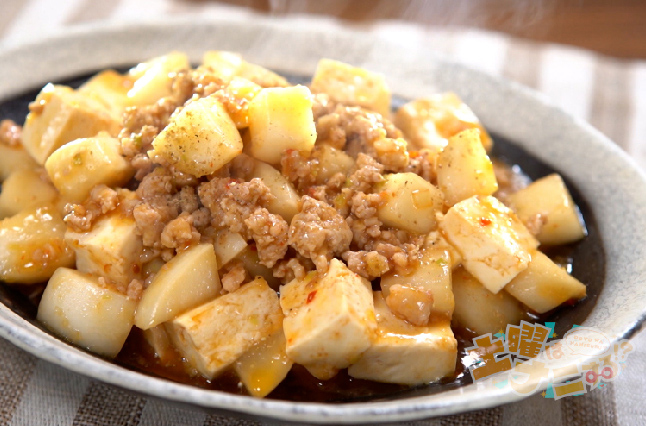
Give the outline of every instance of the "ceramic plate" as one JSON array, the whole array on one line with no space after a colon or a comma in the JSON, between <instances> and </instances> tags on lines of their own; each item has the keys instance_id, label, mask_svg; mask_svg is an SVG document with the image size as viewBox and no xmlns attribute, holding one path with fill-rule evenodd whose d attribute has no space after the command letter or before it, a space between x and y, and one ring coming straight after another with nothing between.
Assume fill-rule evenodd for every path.
<instances>
[{"instance_id":1,"label":"ceramic plate","mask_svg":"<svg viewBox=\"0 0 646 426\"><path fill-rule=\"evenodd\" d=\"M235 50L253 62L294 75L311 75L320 57L330 57L383 73L393 92L402 100L446 90L457 92L476 113L496 138L498 154L521 165L534 178L555 169L563 175L581 206L589 225L590 236L577 252L581 260L575 262L575 275L588 284L590 297L572 309L562 311L553 319L562 332L574 324L596 327L614 341L631 336L641 325L646 314L646 254L646 206L645 177L625 154L610 141L588 125L567 115L530 90L438 58L426 52L331 24L293 25L291 21L256 19L243 21L191 20L131 26L84 27L38 43L0 51L0 100L6 113L9 99L25 102L19 95L53 81L61 81L107 67L125 67L175 49L187 52L196 63L205 49ZM10 293L3 289L0 293L0 335L39 357L85 375L138 392L176 402L191 404L219 411L284 420L339 424L348 423L408 420L468 411L515 401L523 397L506 388L473 384L447 387L438 392L437 387L428 386L374 400L337 403L301 403L239 396L182 385L129 370L71 346L46 333L32 320Z\"/></svg>"}]
</instances>

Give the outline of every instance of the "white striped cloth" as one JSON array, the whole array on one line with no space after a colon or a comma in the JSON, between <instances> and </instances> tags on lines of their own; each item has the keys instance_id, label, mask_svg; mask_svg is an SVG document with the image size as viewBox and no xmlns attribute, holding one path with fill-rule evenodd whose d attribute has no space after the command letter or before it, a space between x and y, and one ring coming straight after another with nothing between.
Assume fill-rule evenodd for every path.
<instances>
[{"instance_id":1,"label":"white striped cloth","mask_svg":"<svg viewBox=\"0 0 646 426\"><path fill-rule=\"evenodd\" d=\"M411 48L422 45L470 66L517 81L538 90L571 114L588 121L633 156L642 167L646 168L646 61L620 61L569 47L528 43L499 34L460 29L424 28L390 20L361 27L367 32L399 41ZM136 396L94 381L39 360L0 339L0 425L109 425L113 424L150 426L177 425L242 425L259 424L251 421L206 414L198 409L182 408L157 400ZM626 370L610 385L578 397L570 397L555 401L538 395L521 402L478 412L410 423L417 425L587 425L646 425L646 374L646 332L632 340L636 349L629 357ZM234 2L216 2L181 0L2 0L0 19L0 44L12 45L35 41L74 25L97 21L140 22L144 19L191 14L243 17L252 15L252 11L230 5ZM327 19L320 16L299 15L298 25L310 26L316 20ZM286 2L269 0L268 4L285 8ZM292 2L293 13L306 10Z\"/></svg>"}]
</instances>

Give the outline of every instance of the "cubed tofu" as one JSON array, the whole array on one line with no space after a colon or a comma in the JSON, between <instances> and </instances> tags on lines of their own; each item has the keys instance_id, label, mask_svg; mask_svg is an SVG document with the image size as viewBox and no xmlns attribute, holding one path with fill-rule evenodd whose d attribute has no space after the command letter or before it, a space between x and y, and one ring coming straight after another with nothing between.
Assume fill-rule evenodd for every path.
<instances>
[{"instance_id":1,"label":"cubed tofu","mask_svg":"<svg viewBox=\"0 0 646 426\"><path fill-rule=\"evenodd\" d=\"M418 99L409 102L399 108L394 118L394 123L404 134L415 149L435 149L445 147L449 139L464 130L473 128L480 129L480 140L483 146L487 151L491 150L492 140L471 109L455 94L449 92Z\"/></svg>"},{"instance_id":2,"label":"cubed tofu","mask_svg":"<svg viewBox=\"0 0 646 426\"><path fill-rule=\"evenodd\" d=\"M298 213L298 204L300 197L289 180L282 174L272 166L264 162L257 161L251 174L251 178L260 178L269 189L270 193L275 197L267 204L267 208L270 213L281 215L289 224L294 215Z\"/></svg>"},{"instance_id":3,"label":"cubed tofu","mask_svg":"<svg viewBox=\"0 0 646 426\"><path fill-rule=\"evenodd\" d=\"M437 183L443 194L447 205L451 206L458 202L475 195L491 195L498 190L498 184L494 172L493 165L480 141L478 129L472 129L460 133L450 139L447 146L438 154L436 169Z\"/></svg>"},{"instance_id":4,"label":"cubed tofu","mask_svg":"<svg viewBox=\"0 0 646 426\"><path fill-rule=\"evenodd\" d=\"M219 277L217 261L213 246L209 244L200 244L191 247L179 253L159 270L148 287L144 290L136 311L135 324L140 328L145 330L170 320L187 311L218 297L222 288Z\"/></svg>"},{"instance_id":5,"label":"cubed tofu","mask_svg":"<svg viewBox=\"0 0 646 426\"><path fill-rule=\"evenodd\" d=\"M450 244L456 248L462 256L464 267L472 274L492 293L497 293L513 278L528 267L532 254L538 243L532 235L512 211L492 196L474 196L454 205L444 217L439 226L441 232Z\"/></svg>"},{"instance_id":6,"label":"cubed tofu","mask_svg":"<svg viewBox=\"0 0 646 426\"><path fill-rule=\"evenodd\" d=\"M43 165L51 153L63 145L75 139L93 137L103 131L107 132L112 136L117 136L121 126L121 121L108 110L103 103L86 94L79 93L68 87L49 84L42 89L34 102L38 107L27 115L23 130L23 144L26 150L38 164Z\"/></svg>"},{"instance_id":7,"label":"cubed tofu","mask_svg":"<svg viewBox=\"0 0 646 426\"><path fill-rule=\"evenodd\" d=\"M140 277L141 265L140 256L142 252L142 246L141 237L137 235L137 228L135 220L119 213L114 212L99 219L88 232L76 232L69 230L65 233L65 238L69 245L73 248L76 255L76 266L79 271L99 277L104 277L116 284L126 286L135 278Z\"/></svg>"},{"instance_id":8,"label":"cubed tofu","mask_svg":"<svg viewBox=\"0 0 646 426\"><path fill-rule=\"evenodd\" d=\"M459 268L454 271L452 282L455 305L452 321L454 325L468 329L478 335L489 333L505 332L507 324L518 325L526 316L525 308L513 297L505 291L501 291L496 294L491 292L463 268Z\"/></svg>"},{"instance_id":9,"label":"cubed tofu","mask_svg":"<svg viewBox=\"0 0 646 426\"><path fill-rule=\"evenodd\" d=\"M434 382L444 377L452 375L455 371L457 356L457 342L454 336L448 319L440 320L423 327L416 327L406 321L396 317L389 309L383 297L380 292L374 292L374 307L378 325L377 337L373 343L363 354L359 360L348 368L349 375L356 378L385 382L411 385Z\"/></svg>"},{"instance_id":10,"label":"cubed tofu","mask_svg":"<svg viewBox=\"0 0 646 426\"><path fill-rule=\"evenodd\" d=\"M540 179L511 195L510 200L511 206L523 222L533 221L538 215L543 223L536 237L541 244L548 245L558 245L572 243L585 237L587 233L579 211L561 177L557 174L553 174Z\"/></svg>"},{"instance_id":11,"label":"cubed tofu","mask_svg":"<svg viewBox=\"0 0 646 426\"><path fill-rule=\"evenodd\" d=\"M51 183L44 179L42 174L35 170L31 169L21 169L14 172L3 182L0 197L0 218L9 217L31 206L41 206L55 202L58 197L58 193Z\"/></svg>"},{"instance_id":12,"label":"cubed tofu","mask_svg":"<svg viewBox=\"0 0 646 426\"><path fill-rule=\"evenodd\" d=\"M253 347L236 361L235 366L235 370L238 376L250 394L257 397L263 397L267 395L281 383L291 369L293 362L287 357L286 350L286 340L281 326L279 331Z\"/></svg>"},{"instance_id":13,"label":"cubed tofu","mask_svg":"<svg viewBox=\"0 0 646 426\"><path fill-rule=\"evenodd\" d=\"M442 193L438 188L414 173L396 173L385 176L385 181L377 185L382 202L378 209L378 217L386 225L414 233L425 234L436 228L436 213L441 213L444 200Z\"/></svg>"},{"instance_id":14,"label":"cubed tofu","mask_svg":"<svg viewBox=\"0 0 646 426\"><path fill-rule=\"evenodd\" d=\"M425 325L430 318L439 317L450 320L454 307L454 300L451 282L451 261L448 251L440 247L429 247L424 249L417 267L413 269L408 273L389 273L382 276L380 282L382 293L392 311L400 317L408 320L417 325ZM430 303L426 315L421 317L422 321L417 321L412 318L419 318L419 314L425 309L422 303L416 303L414 297L410 306L404 305L404 309L396 309L402 304L396 299L390 298L390 289L396 285L424 291L430 295ZM406 314L411 311L411 315Z\"/></svg>"},{"instance_id":15,"label":"cubed tofu","mask_svg":"<svg viewBox=\"0 0 646 426\"><path fill-rule=\"evenodd\" d=\"M329 59L320 59L311 83L313 93L328 93L331 99L336 101L360 106L379 113L385 117L390 117L391 94L383 76L379 74L341 62Z\"/></svg>"},{"instance_id":16,"label":"cubed tofu","mask_svg":"<svg viewBox=\"0 0 646 426\"><path fill-rule=\"evenodd\" d=\"M187 56L181 52L173 51L166 55L152 59L149 61L138 66L131 71L131 76L136 78L132 88L127 92L127 103L131 106L141 106L150 105L162 98L171 94L171 73L191 68Z\"/></svg>"},{"instance_id":17,"label":"cubed tofu","mask_svg":"<svg viewBox=\"0 0 646 426\"><path fill-rule=\"evenodd\" d=\"M45 167L52 182L59 191L64 200L74 203L81 203L86 200L94 186L101 184L108 186L120 186L128 182L134 174L134 169L122 155L121 145L118 139L112 138L96 137L98 138L80 138L65 144L52 153L45 163Z\"/></svg>"},{"instance_id":18,"label":"cubed tofu","mask_svg":"<svg viewBox=\"0 0 646 426\"><path fill-rule=\"evenodd\" d=\"M36 169L38 165L25 149L21 146L10 146L0 143L0 180L6 180L14 171L21 170L31 170Z\"/></svg>"},{"instance_id":19,"label":"cubed tofu","mask_svg":"<svg viewBox=\"0 0 646 426\"><path fill-rule=\"evenodd\" d=\"M280 303L285 315L284 328L287 344L287 355L295 362L303 365L319 379L328 379L334 376L339 370L347 367L357 361L361 355L373 342L377 326L373 306L371 283L349 270L339 259L331 259L327 273L320 275L312 273L301 279L295 279L280 288Z\"/></svg>"},{"instance_id":20,"label":"cubed tofu","mask_svg":"<svg viewBox=\"0 0 646 426\"><path fill-rule=\"evenodd\" d=\"M586 286L579 281L541 252L535 252L528 267L505 286L505 290L521 302L536 312L541 314L553 309L566 302L580 300L586 296Z\"/></svg>"},{"instance_id":21,"label":"cubed tofu","mask_svg":"<svg viewBox=\"0 0 646 426\"><path fill-rule=\"evenodd\" d=\"M113 289L100 284L98 278L78 271L66 268L59 268L50 279L38 307L37 320L54 333L73 343L96 353L109 357L115 357L121 349L132 327L136 302Z\"/></svg>"},{"instance_id":22,"label":"cubed tofu","mask_svg":"<svg viewBox=\"0 0 646 426\"><path fill-rule=\"evenodd\" d=\"M167 328L174 345L187 360L189 365L205 377L211 379L234 362L253 347L280 330L283 317L276 292L270 288L262 278L257 278L252 282L245 284L237 290L191 310L167 323Z\"/></svg>"},{"instance_id":23,"label":"cubed tofu","mask_svg":"<svg viewBox=\"0 0 646 426\"><path fill-rule=\"evenodd\" d=\"M189 103L180 112L172 117L168 125L155 138L153 142L153 149L147 153L155 162L170 164L182 172L199 177L211 174L217 171L242 152L243 145L241 137L234 123L221 103L214 97L204 97Z\"/></svg>"},{"instance_id":24,"label":"cubed tofu","mask_svg":"<svg viewBox=\"0 0 646 426\"><path fill-rule=\"evenodd\" d=\"M249 104L248 110L249 130L249 143L246 148L251 156L270 164L279 164L283 152L289 149L311 152L317 137L316 128L313 117L311 93L307 87L299 85L286 88L268 88L260 91Z\"/></svg>"},{"instance_id":25,"label":"cubed tofu","mask_svg":"<svg viewBox=\"0 0 646 426\"><path fill-rule=\"evenodd\" d=\"M49 279L58 267L72 267L74 263L74 252L64 239L66 226L61 215L55 206L40 207L36 206L27 209L11 217L0 221L0 281L26 284L43 282Z\"/></svg>"}]
</instances>

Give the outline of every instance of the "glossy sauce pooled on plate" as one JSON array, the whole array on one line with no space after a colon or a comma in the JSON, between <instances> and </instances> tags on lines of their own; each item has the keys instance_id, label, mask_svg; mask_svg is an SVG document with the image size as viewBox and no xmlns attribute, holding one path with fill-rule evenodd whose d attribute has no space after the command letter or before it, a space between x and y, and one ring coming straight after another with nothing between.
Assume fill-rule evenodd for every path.
<instances>
[{"instance_id":1,"label":"glossy sauce pooled on plate","mask_svg":"<svg viewBox=\"0 0 646 426\"><path fill-rule=\"evenodd\" d=\"M530 183L505 165L491 162L492 139L471 111L454 93L435 94L406 103L391 114L391 95L382 76L338 62L322 59L309 86L289 84L283 77L227 52L206 52L203 64L193 69L184 54L176 52L143 63L124 74L103 70L77 89L47 84L32 104L23 128L4 121L1 149L21 160L1 163L5 179L0 201L2 244L0 272L3 282L25 286L47 282L36 317L49 330L78 346L161 376L201 386L283 399L340 400L387 395L416 385L466 380L459 369L457 330L465 343L472 336L493 332L585 297L586 287L540 250L553 246L569 246L587 233L568 189L559 174L550 174Z\"/></svg>"}]
</instances>

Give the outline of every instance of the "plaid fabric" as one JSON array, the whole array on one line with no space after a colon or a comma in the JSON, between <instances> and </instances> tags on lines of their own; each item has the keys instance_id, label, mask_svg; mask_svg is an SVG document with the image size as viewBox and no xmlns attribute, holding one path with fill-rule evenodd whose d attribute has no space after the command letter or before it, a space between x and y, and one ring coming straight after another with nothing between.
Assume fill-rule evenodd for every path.
<instances>
[{"instance_id":1,"label":"plaid fabric","mask_svg":"<svg viewBox=\"0 0 646 426\"><path fill-rule=\"evenodd\" d=\"M634 157L641 166L646 168L646 62L614 60L587 52L562 46L534 44L496 34L454 29L447 31L397 23L366 26L365 31L406 39L412 46L419 45L490 73L501 75L541 91L554 102L572 114L591 123ZM138 425L142 426L185 425L251 425L259 422L207 414L201 410L174 405L160 400L138 396L94 381L39 360L0 339L0 425ZM642 333L633 340L635 349L629 358L626 370L612 384L577 397L569 397L556 401L536 395L518 403L481 411L405 424L410 425L631 425L646 424L646 407L643 401L646 390L646 333ZM68 27L85 23L103 21L138 22L143 19L190 14L243 15L250 12L227 3L180 0L118 0L112 1L72 0L3 0L0 18L0 43L7 45L35 41ZM314 25L317 17L301 16L304 25Z\"/></svg>"}]
</instances>

